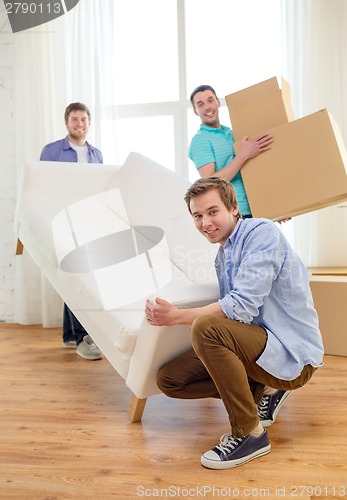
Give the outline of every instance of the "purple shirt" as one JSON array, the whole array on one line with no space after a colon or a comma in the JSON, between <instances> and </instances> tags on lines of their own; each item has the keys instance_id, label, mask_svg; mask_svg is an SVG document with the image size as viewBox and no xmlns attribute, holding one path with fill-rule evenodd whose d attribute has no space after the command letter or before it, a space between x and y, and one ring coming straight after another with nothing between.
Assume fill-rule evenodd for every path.
<instances>
[{"instance_id":1,"label":"purple shirt","mask_svg":"<svg viewBox=\"0 0 347 500\"><path fill-rule=\"evenodd\" d=\"M51 143L46 145L41 152L40 161L76 162L78 161L76 152L70 145L66 136L65 138ZM103 157L101 151L86 142L88 149L87 158L88 156L88 163L103 163Z\"/></svg>"}]
</instances>

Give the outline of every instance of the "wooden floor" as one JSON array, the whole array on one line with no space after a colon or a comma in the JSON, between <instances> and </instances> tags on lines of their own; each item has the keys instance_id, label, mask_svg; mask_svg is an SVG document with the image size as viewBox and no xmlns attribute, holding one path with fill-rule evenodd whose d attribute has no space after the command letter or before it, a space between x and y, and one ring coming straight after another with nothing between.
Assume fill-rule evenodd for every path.
<instances>
[{"instance_id":1,"label":"wooden floor","mask_svg":"<svg viewBox=\"0 0 347 500\"><path fill-rule=\"evenodd\" d=\"M233 470L213 471L200 466L200 455L216 444L221 434L228 431L228 422L221 402L217 400L177 401L159 395L149 399L141 423L131 424L126 417L130 394L123 381L106 360L90 362L78 357L74 351L62 348L60 330L0 324L1 354L1 414L0 425L1 453L0 498L40 500L67 499L84 499L189 498L347 498L347 358L326 356L324 368L320 368L307 386L291 394L284 404L276 422L268 431L273 448L270 454Z\"/></svg>"}]
</instances>

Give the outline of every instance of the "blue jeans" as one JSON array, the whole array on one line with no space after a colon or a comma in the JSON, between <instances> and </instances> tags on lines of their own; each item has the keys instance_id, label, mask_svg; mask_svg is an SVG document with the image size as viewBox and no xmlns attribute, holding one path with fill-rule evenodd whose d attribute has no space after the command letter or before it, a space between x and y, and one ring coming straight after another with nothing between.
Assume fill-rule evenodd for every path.
<instances>
[{"instance_id":1,"label":"blue jeans","mask_svg":"<svg viewBox=\"0 0 347 500\"><path fill-rule=\"evenodd\" d=\"M82 341L85 335L89 335L84 328L80 323L66 304L64 304L63 317L63 342L76 341L76 345L79 345Z\"/></svg>"}]
</instances>

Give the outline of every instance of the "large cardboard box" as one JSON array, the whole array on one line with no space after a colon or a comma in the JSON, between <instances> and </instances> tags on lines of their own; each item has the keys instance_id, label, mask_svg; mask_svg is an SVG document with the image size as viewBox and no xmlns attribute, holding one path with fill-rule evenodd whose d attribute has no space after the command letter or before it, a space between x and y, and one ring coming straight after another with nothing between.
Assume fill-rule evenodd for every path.
<instances>
[{"instance_id":1,"label":"large cardboard box","mask_svg":"<svg viewBox=\"0 0 347 500\"><path fill-rule=\"evenodd\" d=\"M321 332L323 339L325 354L343 356L347 356L347 317L346 313L347 297L347 268L311 268L310 285L316 310L317 310Z\"/></svg>"},{"instance_id":2,"label":"large cardboard box","mask_svg":"<svg viewBox=\"0 0 347 500\"><path fill-rule=\"evenodd\" d=\"M238 152L240 139L245 136L252 137L264 131L272 133L274 140L271 149L248 161L241 170L242 175L253 216L269 218L275 221L336 204L347 199L347 153L338 127L326 109L317 112L300 119L294 120L290 105L288 84L282 80L282 91L274 78L227 96L226 99L236 142L235 147Z\"/></svg>"},{"instance_id":3,"label":"large cardboard box","mask_svg":"<svg viewBox=\"0 0 347 500\"><path fill-rule=\"evenodd\" d=\"M240 141L244 136L253 136L259 133L294 120L294 115L291 107L290 96L290 86L282 77L280 90L277 78L275 77L229 95L225 97L229 112L234 136L236 142Z\"/></svg>"}]
</instances>

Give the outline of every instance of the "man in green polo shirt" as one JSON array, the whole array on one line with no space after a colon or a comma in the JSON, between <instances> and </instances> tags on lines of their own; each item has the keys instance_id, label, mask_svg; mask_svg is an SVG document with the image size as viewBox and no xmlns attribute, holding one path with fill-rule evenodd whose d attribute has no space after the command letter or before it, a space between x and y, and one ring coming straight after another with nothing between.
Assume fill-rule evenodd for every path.
<instances>
[{"instance_id":1,"label":"man in green polo shirt","mask_svg":"<svg viewBox=\"0 0 347 500\"><path fill-rule=\"evenodd\" d=\"M216 176L232 183L236 192L240 212L243 217L252 217L251 211L241 175L240 170L246 161L269 149L273 140L272 136L266 133L260 135L252 139L245 137L241 140L240 152L236 155L234 148L234 136L230 128L220 124L219 117L220 102L214 89L207 85L201 85L193 91L190 98L194 112L201 120L200 129L192 139L189 150L189 157L194 163L201 177Z\"/></svg>"}]
</instances>

